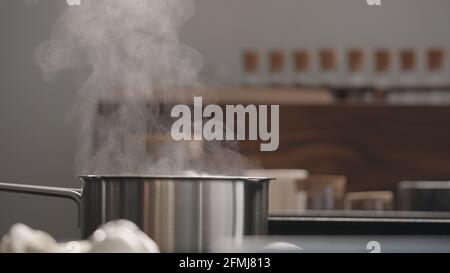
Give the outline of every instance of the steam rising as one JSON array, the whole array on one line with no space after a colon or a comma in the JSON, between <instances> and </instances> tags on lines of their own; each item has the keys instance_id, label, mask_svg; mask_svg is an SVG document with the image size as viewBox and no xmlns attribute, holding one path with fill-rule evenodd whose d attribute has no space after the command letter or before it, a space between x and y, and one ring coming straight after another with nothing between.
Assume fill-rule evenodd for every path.
<instances>
[{"instance_id":1,"label":"steam rising","mask_svg":"<svg viewBox=\"0 0 450 273\"><path fill-rule=\"evenodd\" d=\"M174 98L180 99L180 94L174 90L183 90L186 98L192 98L193 90L198 90L197 74L202 65L202 58L197 52L180 43L178 36L179 27L195 12L192 0L83 0L81 6L67 7L56 23L51 38L40 46L36 52L36 57L45 77L50 80L63 70L78 67L89 69L89 76L79 92L78 100L76 106L80 123L80 137L79 172L106 175L145 174L173 174L191 170L213 173L225 173L224 160L227 164L226 169L233 171L240 169L244 162L233 146L227 148L223 143L183 142L174 142L169 135L171 120L164 115L165 109L159 106L169 104Z\"/></svg>"}]
</instances>

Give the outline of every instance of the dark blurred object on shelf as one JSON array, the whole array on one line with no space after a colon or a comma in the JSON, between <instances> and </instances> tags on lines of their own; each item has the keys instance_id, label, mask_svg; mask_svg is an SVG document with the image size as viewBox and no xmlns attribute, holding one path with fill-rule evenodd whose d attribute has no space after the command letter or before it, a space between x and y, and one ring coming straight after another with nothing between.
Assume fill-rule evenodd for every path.
<instances>
[{"instance_id":1,"label":"dark blurred object on shelf","mask_svg":"<svg viewBox=\"0 0 450 273\"><path fill-rule=\"evenodd\" d=\"M450 182L426 181L404 181L399 183L398 189L399 210L421 211L450 211Z\"/></svg>"}]
</instances>

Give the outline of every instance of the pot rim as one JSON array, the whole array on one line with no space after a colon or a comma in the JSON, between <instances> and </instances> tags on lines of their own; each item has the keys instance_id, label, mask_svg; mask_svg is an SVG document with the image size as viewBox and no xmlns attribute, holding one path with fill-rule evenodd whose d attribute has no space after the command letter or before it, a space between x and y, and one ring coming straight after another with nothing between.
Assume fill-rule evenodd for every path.
<instances>
[{"instance_id":1,"label":"pot rim","mask_svg":"<svg viewBox=\"0 0 450 273\"><path fill-rule=\"evenodd\" d=\"M107 180L112 179L129 180L127 179L134 180L159 179L160 180L190 180L195 181L216 180L223 181L227 180L238 181L261 182L265 182L275 180L275 178L267 177L260 177L238 176L210 175L206 176L178 175L144 175L142 176L134 175L80 175L77 177L84 181L95 180Z\"/></svg>"}]
</instances>

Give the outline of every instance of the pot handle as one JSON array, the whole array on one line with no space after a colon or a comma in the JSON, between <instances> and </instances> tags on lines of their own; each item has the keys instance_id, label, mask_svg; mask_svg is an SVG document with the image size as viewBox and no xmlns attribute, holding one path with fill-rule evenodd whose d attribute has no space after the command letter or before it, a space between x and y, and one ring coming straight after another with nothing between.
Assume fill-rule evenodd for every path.
<instances>
[{"instance_id":1,"label":"pot handle","mask_svg":"<svg viewBox=\"0 0 450 273\"><path fill-rule=\"evenodd\" d=\"M46 196L56 197L69 199L75 202L77 206L78 214L78 224L81 228L81 214L82 196L81 191L82 190L78 189L55 187L40 186L19 184L4 183L0 183L0 191L18 193L37 195Z\"/></svg>"}]
</instances>

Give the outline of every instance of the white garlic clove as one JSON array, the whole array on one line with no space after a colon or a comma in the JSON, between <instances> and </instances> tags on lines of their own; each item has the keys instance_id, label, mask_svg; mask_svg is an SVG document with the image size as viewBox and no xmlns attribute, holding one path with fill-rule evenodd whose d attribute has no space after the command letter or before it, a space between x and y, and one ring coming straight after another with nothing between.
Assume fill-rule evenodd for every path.
<instances>
[{"instance_id":1,"label":"white garlic clove","mask_svg":"<svg viewBox=\"0 0 450 273\"><path fill-rule=\"evenodd\" d=\"M52 252L57 249L58 243L48 234L44 232L38 230L34 230L23 224L14 224L11 228L7 234L2 238L0 245L0 252L9 253L19 253L42 252Z\"/></svg>"},{"instance_id":2,"label":"white garlic clove","mask_svg":"<svg viewBox=\"0 0 450 273\"><path fill-rule=\"evenodd\" d=\"M145 253L158 253L159 249L155 242L152 240L133 223L127 220L116 220L108 223L96 230L90 238L92 245L90 252L112 252Z\"/></svg>"}]
</instances>

